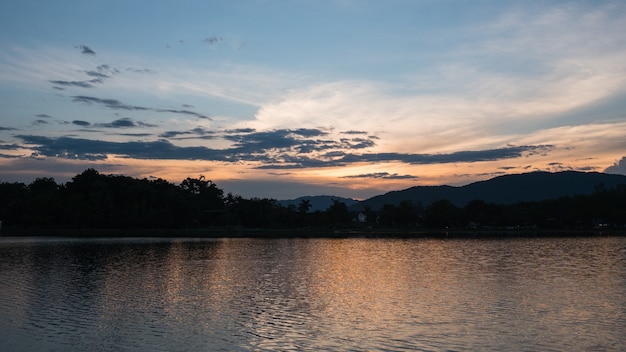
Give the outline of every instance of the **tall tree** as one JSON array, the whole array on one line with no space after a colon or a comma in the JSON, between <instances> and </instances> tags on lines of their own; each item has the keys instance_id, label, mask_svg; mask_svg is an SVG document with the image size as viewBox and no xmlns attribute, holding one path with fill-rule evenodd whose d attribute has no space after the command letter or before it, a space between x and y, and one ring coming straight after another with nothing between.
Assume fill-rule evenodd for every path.
<instances>
[{"instance_id":1,"label":"tall tree","mask_svg":"<svg viewBox=\"0 0 626 352\"><path fill-rule=\"evenodd\" d=\"M325 211L328 217L331 225L336 226L342 224L349 223L351 219L350 218L350 214L347 205L343 202L338 201L340 200L333 199L333 204Z\"/></svg>"}]
</instances>

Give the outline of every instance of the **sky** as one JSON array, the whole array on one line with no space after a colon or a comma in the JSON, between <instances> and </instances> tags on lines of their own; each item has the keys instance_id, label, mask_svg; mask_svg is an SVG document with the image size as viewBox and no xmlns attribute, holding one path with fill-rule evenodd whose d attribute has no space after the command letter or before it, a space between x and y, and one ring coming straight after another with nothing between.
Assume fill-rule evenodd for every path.
<instances>
[{"instance_id":1,"label":"sky","mask_svg":"<svg viewBox=\"0 0 626 352\"><path fill-rule=\"evenodd\" d=\"M626 1L490 1L414 0L366 1L338 0L146 1L4 0L0 8L0 182L30 182L41 177L52 177L61 184L90 167L106 174L165 180L177 184L186 178L204 176L226 192L247 197L290 199L310 195L331 195L363 199L387 192L422 185L462 185L506 174L569 170L626 174Z\"/></svg>"}]
</instances>

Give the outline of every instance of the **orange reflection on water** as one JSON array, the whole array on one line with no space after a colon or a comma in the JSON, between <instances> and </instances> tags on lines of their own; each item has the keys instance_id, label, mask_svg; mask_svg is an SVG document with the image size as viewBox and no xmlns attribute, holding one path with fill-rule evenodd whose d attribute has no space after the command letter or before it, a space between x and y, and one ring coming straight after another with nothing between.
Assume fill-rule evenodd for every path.
<instances>
[{"instance_id":1,"label":"orange reflection on water","mask_svg":"<svg viewBox=\"0 0 626 352\"><path fill-rule=\"evenodd\" d=\"M600 294L593 282L607 282L614 273L582 272L574 268L601 269L606 270L615 259L604 261L603 254L612 251L599 245L601 241L567 241L581 247L564 249L559 241L489 241L370 239L232 239L192 243L175 241L166 246L140 249L140 261L127 260L134 257L132 248L111 256L107 266L109 279L103 294L104 314L112 333L133 324L125 320L129 307L149 311L144 323L154 327L155 333L169 336L166 326L177 326L200 336L232 336L245 341L251 349L298 349L304 345L323 349L356 349L392 343L393 349L456 349L486 346L530 345L533 339L569 335L568 322L589 322L578 326L581 341L591 340L589 333L602 334L602 324L589 330L589 324L598 324L598 311L615 313L604 316L608 319L620 319L619 304L607 298L595 303L594 296ZM590 265L571 265L566 260L589 261ZM162 313L155 317L148 315L155 310Z\"/></svg>"},{"instance_id":2,"label":"orange reflection on water","mask_svg":"<svg viewBox=\"0 0 626 352\"><path fill-rule=\"evenodd\" d=\"M308 266L298 271L310 275L308 282L310 289L309 293L313 299L310 313L323 322L323 328L326 334L345 338L349 340L362 338L367 339L371 334L380 337L382 332L388 339L405 340L414 330L407 326L405 330L397 322L402 321L402 317L414 313L405 309L407 303L424 297L415 297L415 287L425 285L423 278L411 275L416 271L412 267L415 263L407 259L407 250L412 250L401 241L369 240L365 241L347 239L345 240L314 240L310 243L308 255L300 264ZM394 322L394 330L385 331L389 322ZM412 321L416 317L406 317L406 321ZM379 251L380 246L384 247L384 251Z\"/></svg>"},{"instance_id":3,"label":"orange reflection on water","mask_svg":"<svg viewBox=\"0 0 626 352\"><path fill-rule=\"evenodd\" d=\"M202 350L503 350L515 347L520 350L618 349L623 345L625 268L626 245L623 238L584 238L473 240L385 239L241 239L89 240L4 250L0 267L6 285L0 307L12 321L0 325L14 334L40 334L64 338L66 331L79 331L74 337L97 336L111 345L136 346L138 342Z\"/></svg>"}]
</instances>

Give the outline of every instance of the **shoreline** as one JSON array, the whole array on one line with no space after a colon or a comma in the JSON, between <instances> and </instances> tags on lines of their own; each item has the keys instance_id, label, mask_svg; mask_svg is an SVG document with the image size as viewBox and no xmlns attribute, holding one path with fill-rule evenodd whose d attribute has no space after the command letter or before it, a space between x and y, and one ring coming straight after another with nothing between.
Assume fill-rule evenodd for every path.
<instances>
[{"instance_id":1,"label":"shoreline","mask_svg":"<svg viewBox=\"0 0 626 352\"><path fill-rule=\"evenodd\" d=\"M287 229L275 228L253 229L229 227L222 228L172 229L13 229L0 231L0 237L63 237L86 238L146 237L231 238L361 238L472 238L513 238L536 237L573 237L596 236L626 236L626 229L412 229L400 228L370 229L348 228L331 229L319 228L301 228Z\"/></svg>"}]
</instances>

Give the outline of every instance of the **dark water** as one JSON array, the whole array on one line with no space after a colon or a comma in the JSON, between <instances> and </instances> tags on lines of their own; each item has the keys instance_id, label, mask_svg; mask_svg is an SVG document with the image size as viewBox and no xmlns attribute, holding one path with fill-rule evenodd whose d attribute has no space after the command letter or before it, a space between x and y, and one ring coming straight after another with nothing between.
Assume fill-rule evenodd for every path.
<instances>
[{"instance_id":1,"label":"dark water","mask_svg":"<svg viewBox=\"0 0 626 352\"><path fill-rule=\"evenodd\" d=\"M20 239L0 238L0 351L152 351L339 350L519 351L626 350L626 237L588 238L480 240L376 239L231 239L209 240L181 239Z\"/></svg>"}]
</instances>

